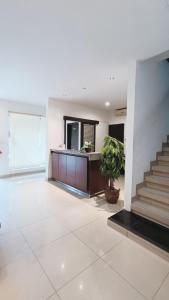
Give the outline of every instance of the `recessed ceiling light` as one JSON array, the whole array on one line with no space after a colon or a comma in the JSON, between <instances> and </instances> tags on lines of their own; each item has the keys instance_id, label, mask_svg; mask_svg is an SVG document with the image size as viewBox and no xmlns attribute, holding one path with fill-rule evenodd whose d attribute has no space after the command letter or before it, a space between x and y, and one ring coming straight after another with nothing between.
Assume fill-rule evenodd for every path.
<instances>
[{"instance_id":1,"label":"recessed ceiling light","mask_svg":"<svg viewBox=\"0 0 169 300\"><path fill-rule=\"evenodd\" d=\"M87 90L87 88L85 87L81 88L84 90Z\"/></svg>"},{"instance_id":2,"label":"recessed ceiling light","mask_svg":"<svg viewBox=\"0 0 169 300\"><path fill-rule=\"evenodd\" d=\"M105 102L105 106L108 107L110 106L110 102L106 101L108 102Z\"/></svg>"}]
</instances>

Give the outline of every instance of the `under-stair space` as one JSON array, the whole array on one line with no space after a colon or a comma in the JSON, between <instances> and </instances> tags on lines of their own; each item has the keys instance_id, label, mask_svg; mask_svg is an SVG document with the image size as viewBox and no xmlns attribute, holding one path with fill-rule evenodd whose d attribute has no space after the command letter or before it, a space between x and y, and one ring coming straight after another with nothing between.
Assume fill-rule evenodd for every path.
<instances>
[{"instance_id":1,"label":"under-stair space","mask_svg":"<svg viewBox=\"0 0 169 300\"><path fill-rule=\"evenodd\" d=\"M167 138L167 143L163 143L162 147L162 151L157 153L157 159L151 163L150 172L145 174L143 183L137 186L136 195L133 199L132 204L132 212L133 212L151 220L156 222L169 228L169 135Z\"/></svg>"}]
</instances>

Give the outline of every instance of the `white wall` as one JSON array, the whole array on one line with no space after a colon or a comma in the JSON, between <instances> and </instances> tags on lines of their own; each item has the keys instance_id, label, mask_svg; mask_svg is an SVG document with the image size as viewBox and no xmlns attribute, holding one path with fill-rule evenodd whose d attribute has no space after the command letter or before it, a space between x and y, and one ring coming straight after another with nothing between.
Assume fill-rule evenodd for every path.
<instances>
[{"instance_id":1,"label":"white wall","mask_svg":"<svg viewBox=\"0 0 169 300\"><path fill-rule=\"evenodd\" d=\"M9 126L8 113L9 111L21 113L25 113L45 116L46 115L46 111L44 106L39 106L28 104L3 100L0 99L0 150L2 150L3 154L0 154L0 176L8 175L9 173L9 153L8 144Z\"/></svg>"},{"instance_id":2,"label":"white wall","mask_svg":"<svg viewBox=\"0 0 169 300\"><path fill-rule=\"evenodd\" d=\"M8 170L8 133L9 129L8 124L8 103L0 100L0 149L2 152L2 154L0 154L0 176L4 174L7 174Z\"/></svg>"},{"instance_id":3,"label":"white wall","mask_svg":"<svg viewBox=\"0 0 169 300\"><path fill-rule=\"evenodd\" d=\"M128 126L127 135L127 147L128 154L127 154L129 165L126 164L126 179L131 180L131 172L132 174L132 185L128 184L128 189L126 189L125 201L128 210L130 209L131 199L136 193L136 184L143 182L145 172L150 170L150 161L156 160L156 152L161 151L162 143L166 141L167 135L169 132L169 65L166 61L160 62L149 60L151 61L137 62L137 63L129 84L130 93L128 95L128 109L127 128ZM130 148L128 148L129 143Z\"/></svg>"},{"instance_id":4,"label":"white wall","mask_svg":"<svg viewBox=\"0 0 169 300\"><path fill-rule=\"evenodd\" d=\"M131 206L132 184L133 164L133 150L134 130L134 124L135 96L135 92L136 72L136 62L132 62L130 65L129 70L128 93L127 91L127 108L126 129L126 143L125 164L125 187L124 204L124 208L130 212Z\"/></svg>"},{"instance_id":5,"label":"white wall","mask_svg":"<svg viewBox=\"0 0 169 300\"><path fill-rule=\"evenodd\" d=\"M133 169L133 183L132 194L135 195L135 188L137 184L143 181L144 172L149 171L150 167L150 161L155 160L157 151L161 151L162 147L162 142L166 142L167 134L169 134L169 65L166 61L160 62L147 61L147 62L138 63L136 71L136 80L135 103L134 130L134 141L133 162L134 160Z\"/></svg>"},{"instance_id":6,"label":"white wall","mask_svg":"<svg viewBox=\"0 0 169 300\"><path fill-rule=\"evenodd\" d=\"M99 125L96 126L96 151L100 151L103 144L104 137L108 134L108 128L109 120L108 113L105 111L99 110L85 106L80 105L73 103L51 99L49 99L48 104L47 114L48 124L48 160L50 156L50 149L58 149L60 144L61 146L64 142L64 123L63 116L68 116L97 120L99 121ZM48 175L50 178L51 174L50 159L49 161L49 173Z\"/></svg>"}]
</instances>

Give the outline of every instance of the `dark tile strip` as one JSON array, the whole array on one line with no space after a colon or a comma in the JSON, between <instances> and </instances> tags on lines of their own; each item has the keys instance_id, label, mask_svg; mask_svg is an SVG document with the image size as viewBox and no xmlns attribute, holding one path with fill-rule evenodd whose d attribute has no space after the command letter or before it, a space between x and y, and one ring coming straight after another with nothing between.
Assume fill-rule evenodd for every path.
<instances>
[{"instance_id":1,"label":"dark tile strip","mask_svg":"<svg viewBox=\"0 0 169 300\"><path fill-rule=\"evenodd\" d=\"M161 225L149 220L134 213L126 211L127 210L121 210L121 211L114 215L109 218L109 221L111 221L126 229L136 235L142 238L169 253L169 229L164 226Z\"/></svg>"}]
</instances>

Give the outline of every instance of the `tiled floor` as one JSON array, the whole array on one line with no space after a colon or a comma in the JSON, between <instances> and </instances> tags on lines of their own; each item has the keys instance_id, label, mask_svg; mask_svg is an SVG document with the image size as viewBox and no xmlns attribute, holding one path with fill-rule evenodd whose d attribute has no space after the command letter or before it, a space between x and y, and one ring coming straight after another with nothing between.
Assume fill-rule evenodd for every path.
<instances>
[{"instance_id":1,"label":"tiled floor","mask_svg":"<svg viewBox=\"0 0 169 300\"><path fill-rule=\"evenodd\" d=\"M122 200L116 205L107 204L102 196L90 199L75 196L45 181L43 175L13 178L0 181L0 220L2 224L0 231L0 299L5 300L103 300L169 300L169 264L157 256L107 226L107 217L120 209L123 204ZM124 198L122 190L120 201ZM122 187L122 178L119 183Z\"/></svg>"}]
</instances>

